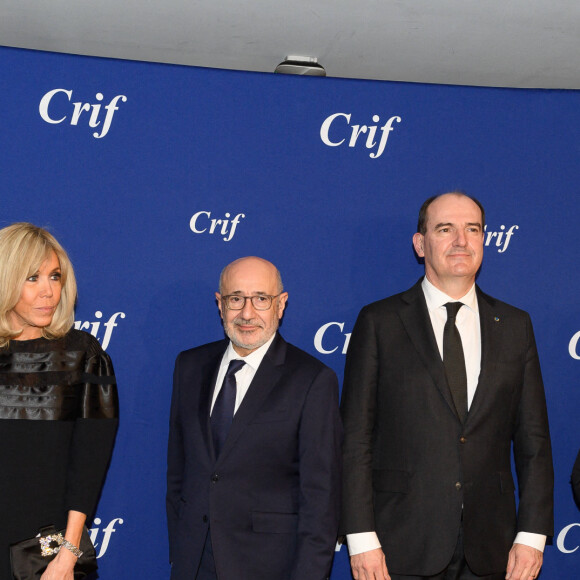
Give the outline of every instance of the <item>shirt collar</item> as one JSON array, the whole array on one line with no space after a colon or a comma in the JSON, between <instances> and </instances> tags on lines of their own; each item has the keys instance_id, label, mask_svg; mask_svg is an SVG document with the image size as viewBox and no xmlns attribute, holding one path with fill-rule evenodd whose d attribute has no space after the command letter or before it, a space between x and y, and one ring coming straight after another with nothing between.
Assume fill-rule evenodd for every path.
<instances>
[{"instance_id":1,"label":"shirt collar","mask_svg":"<svg viewBox=\"0 0 580 580\"><path fill-rule=\"evenodd\" d=\"M267 342L245 357L240 356L235 350L231 341L229 343L223 361L224 364L228 365L231 360L242 360L247 364L256 372L276 335L275 332Z\"/></svg>"},{"instance_id":2,"label":"shirt collar","mask_svg":"<svg viewBox=\"0 0 580 580\"><path fill-rule=\"evenodd\" d=\"M474 283L468 292L458 300L452 298L434 286L425 276L421 284L426 300L428 310L431 311L444 306L448 302L460 301L471 310L476 313L478 313L478 304Z\"/></svg>"}]
</instances>

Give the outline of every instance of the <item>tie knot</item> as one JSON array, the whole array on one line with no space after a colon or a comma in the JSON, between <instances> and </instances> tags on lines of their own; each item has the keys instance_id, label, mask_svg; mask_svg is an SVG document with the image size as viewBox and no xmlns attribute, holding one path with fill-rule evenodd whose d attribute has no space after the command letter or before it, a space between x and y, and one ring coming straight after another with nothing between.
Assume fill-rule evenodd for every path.
<instances>
[{"instance_id":1,"label":"tie knot","mask_svg":"<svg viewBox=\"0 0 580 580\"><path fill-rule=\"evenodd\" d=\"M239 370L246 364L243 360L235 359L234 359L230 361L226 374L226 375L230 376L234 374Z\"/></svg>"},{"instance_id":2,"label":"tie knot","mask_svg":"<svg viewBox=\"0 0 580 580\"><path fill-rule=\"evenodd\" d=\"M463 305L463 303L461 302L449 302L444 305L446 306L448 319L455 319L457 314L459 310Z\"/></svg>"}]
</instances>

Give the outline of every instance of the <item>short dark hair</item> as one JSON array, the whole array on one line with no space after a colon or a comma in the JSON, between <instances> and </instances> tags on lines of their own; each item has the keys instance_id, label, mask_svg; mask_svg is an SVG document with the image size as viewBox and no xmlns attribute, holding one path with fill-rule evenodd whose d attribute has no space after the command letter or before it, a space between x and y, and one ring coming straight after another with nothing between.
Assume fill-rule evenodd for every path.
<instances>
[{"instance_id":1,"label":"short dark hair","mask_svg":"<svg viewBox=\"0 0 580 580\"><path fill-rule=\"evenodd\" d=\"M422 205L419 212L417 228L417 232L423 235L426 233L427 211L429 206L437 199L443 195L451 194L466 197L474 202L480 208L482 219L482 225L481 223L482 231L485 226L485 211L483 206L479 200L473 196L467 195L465 192L458 190L436 195L427 199Z\"/></svg>"}]
</instances>

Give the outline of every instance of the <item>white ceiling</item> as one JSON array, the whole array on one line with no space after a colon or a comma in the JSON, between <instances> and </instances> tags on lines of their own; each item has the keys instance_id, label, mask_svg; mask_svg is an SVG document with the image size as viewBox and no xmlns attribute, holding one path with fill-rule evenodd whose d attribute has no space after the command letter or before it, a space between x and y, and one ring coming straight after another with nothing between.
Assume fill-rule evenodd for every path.
<instances>
[{"instance_id":1,"label":"white ceiling","mask_svg":"<svg viewBox=\"0 0 580 580\"><path fill-rule=\"evenodd\" d=\"M473 85L580 89L580 0L285 0L120 0L0 0L0 45L88 55L232 69L271 72L288 54L318 57L328 76L418 82Z\"/></svg>"}]
</instances>

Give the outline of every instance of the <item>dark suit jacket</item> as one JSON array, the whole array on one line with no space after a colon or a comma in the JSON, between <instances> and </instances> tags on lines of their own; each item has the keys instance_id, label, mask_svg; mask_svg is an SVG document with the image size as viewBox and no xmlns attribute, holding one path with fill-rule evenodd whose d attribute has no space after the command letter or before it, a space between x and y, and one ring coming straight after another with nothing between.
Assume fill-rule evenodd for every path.
<instances>
[{"instance_id":1,"label":"dark suit jacket","mask_svg":"<svg viewBox=\"0 0 580 580\"><path fill-rule=\"evenodd\" d=\"M576 501L579 506L580 504L580 451L579 451L574 465L571 477L571 481L574 495Z\"/></svg>"},{"instance_id":2,"label":"dark suit jacket","mask_svg":"<svg viewBox=\"0 0 580 580\"><path fill-rule=\"evenodd\" d=\"M517 531L553 535L553 466L544 391L532 327L528 314L477 291L481 328L482 359L478 387L464 426L456 415L420 282L408 291L364 307L358 318L348 348L341 408L345 428L342 533L376 531L383 548L389 570L396 574L431 575L438 573L449 563L456 543L463 508L465 556L474 573L484 575L505 570L509 550ZM517 520L510 457L512 443L519 486L519 508Z\"/></svg>"},{"instance_id":3,"label":"dark suit jacket","mask_svg":"<svg viewBox=\"0 0 580 580\"><path fill-rule=\"evenodd\" d=\"M338 409L338 383L335 373L315 358L287 343L278 334L265 356L235 416L227 439L217 462L214 456L209 421L211 400L219 364L228 344L227 339L182 352L176 360L169 436L167 509L172 580L194 580L199 563L209 525L219 580L321 580L329 576L336 539L340 506L340 450L342 433Z\"/></svg>"}]
</instances>

